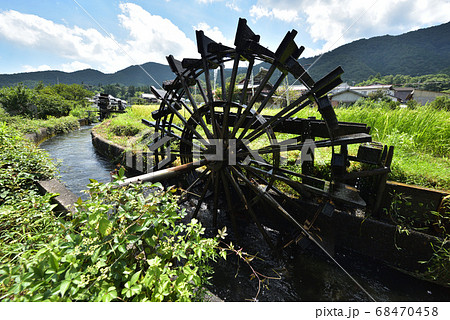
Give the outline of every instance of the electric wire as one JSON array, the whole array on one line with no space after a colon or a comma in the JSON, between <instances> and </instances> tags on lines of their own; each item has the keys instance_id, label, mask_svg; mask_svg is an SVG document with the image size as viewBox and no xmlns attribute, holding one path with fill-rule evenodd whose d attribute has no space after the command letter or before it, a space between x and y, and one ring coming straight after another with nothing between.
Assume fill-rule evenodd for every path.
<instances>
[{"instance_id":1,"label":"electric wire","mask_svg":"<svg viewBox=\"0 0 450 320\"><path fill-rule=\"evenodd\" d=\"M118 43L114 38L94 17L82 6L81 6L77 0L73 0L73 1L97 26L112 40L125 55L129 57L131 61L135 64L152 80L158 85L160 89L162 89L161 85L155 80L153 76L142 67L142 65L137 62L128 52L128 51L123 48L123 46Z\"/></svg>"}]
</instances>

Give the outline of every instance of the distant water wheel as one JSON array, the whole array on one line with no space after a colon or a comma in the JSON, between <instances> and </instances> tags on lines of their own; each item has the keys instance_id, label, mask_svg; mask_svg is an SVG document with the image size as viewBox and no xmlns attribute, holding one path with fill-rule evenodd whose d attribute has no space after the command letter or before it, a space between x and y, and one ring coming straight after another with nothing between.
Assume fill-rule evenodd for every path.
<instances>
[{"instance_id":1,"label":"distant water wheel","mask_svg":"<svg viewBox=\"0 0 450 320\"><path fill-rule=\"evenodd\" d=\"M339 123L327 95L330 90L342 83L340 76L344 71L339 67L318 81L314 81L297 60L305 48L294 43L295 30L288 32L274 53L259 44L259 37L248 27L245 19L240 19L233 48L217 43L205 36L201 30L196 32L198 50L202 58L177 60L172 55L167 58L176 78L163 84L165 92L152 87L153 93L162 100L159 110L153 113L154 122L146 121L154 127L157 135L150 147L154 155L154 171L168 166L193 164L191 176L193 176L186 190L197 189L197 205L192 216L197 215L206 198L212 196L212 213L216 224L220 197L224 202L235 224L234 213L237 208L245 208L265 238L269 241L254 209L255 203L262 201L304 231L304 227L287 212L276 199L290 201L292 197L317 196L326 199L325 203L341 202L354 206L365 206L364 201L359 196L357 190L343 183L349 159L347 145L372 141L367 126L360 124ZM273 103L277 100L284 81L289 74L305 87L303 93L287 104L286 100L280 108L273 108ZM314 148L330 149L331 179L327 181L313 175ZM317 107L322 119L299 119L294 116L306 107ZM255 82L253 69L259 62L268 67Z\"/></svg>"}]
</instances>

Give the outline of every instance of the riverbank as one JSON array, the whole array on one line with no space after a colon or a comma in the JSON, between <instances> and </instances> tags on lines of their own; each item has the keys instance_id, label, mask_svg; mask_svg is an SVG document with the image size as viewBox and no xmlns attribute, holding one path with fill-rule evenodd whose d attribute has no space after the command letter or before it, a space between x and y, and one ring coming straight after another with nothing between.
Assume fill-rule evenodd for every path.
<instances>
[{"instance_id":1,"label":"riverbank","mask_svg":"<svg viewBox=\"0 0 450 320\"><path fill-rule=\"evenodd\" d=\"M21 132L0 121L0 225L0 301L187 301L203 299L203 285L208 273L207 261L217 255L215 240L202 238L202 228L193 222L188 226L173 230L168 228L181 218L176 208L176 202L171 193L157 190L143 201L136 201L146 186L116 189L113 184L106 185L92 180L88 187L91 197L85 201L78 200L75 204L75 211L60 214L54 212L56 205L50 203L55 194L47 193L40 195L36 185L37 181L55 178L56 169L46 153L24 138ZM146 253L147 260L139 259L135 237L138 233L151 253ZM182 249L175 250L174 245L181 240L190 248L195 247L201 248L201 253L186 252ZM185 238L177 232L184 232L187 227L194 238ZM168 236L163 239L147 238L148 234L161 234ZM180 259L179 254L184 255L183 263L172 265L172 259ZM111 212L118 209L127 216L112 216ZM178 279L175 283L170 281L170 276ZM127 197L135 202L119 200ZM131 250L130 245L136 245L135 250ZM130 269L139 271L130 274ZM140 231L132 226L140 226ZM157 258L164 256L169 260Z\"/></svg>"}]
</instances>

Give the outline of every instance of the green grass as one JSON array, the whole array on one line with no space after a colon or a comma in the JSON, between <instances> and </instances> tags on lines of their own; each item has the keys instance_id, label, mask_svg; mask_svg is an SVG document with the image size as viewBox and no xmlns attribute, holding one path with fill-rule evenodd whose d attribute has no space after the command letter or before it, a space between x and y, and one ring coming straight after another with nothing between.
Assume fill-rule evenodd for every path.
<instances>
[{"instance_id":1,"label":"green grass","mask_svg":"<svg viewBox=\"0 0 450 320\"><path fill-rule=\"evenodd\" d=\"M395 147L391 173L389 179L400 182L445 190L450 190L450 111L438 110L428 105L413 110L405 108L391 109L384 102L376 102L364 101L360 105L334 108L339 121L366 123L371 129L372 140ZM320 119L322 115L314 108L306 108L297 113L296 117L305 118L313 116ZM316 153L316 163L329 163L329 152L325 149ZM271 109L265 113L273 115L280 109ZM350 152L356 152L356 148L350 148Z\"/></svg>"},{"instance_id":2,"label":"green grass","mask_svg":"<svg viewBox=\"0 0 450 320\"><path fill-rule=\"evenodd\" d=\"M41 128L46 128L50 134L55 134L67 132L71 131L75 129L79 128L79 123L76 117L72 116L68 116L59 118L50 117L50 118L46 120L38 119L30 119L19 116L11 116L7 113L0 107L0 122L4 122L10 127L18 131L23 134L39 132L37 131Z\"/></svg>"},{"instance_id":3,"label":"green grass","mask_svg":"<svg viewBox=\"0 0 450 320\"><path fill-rule=\"evenodd\" d=\"M366 102L366 105L343 108L336 108L337 117L341 121L363 122L370 126L373 139L387 145L391 145L395 147L393 163L390 179L401 182L420 185L439 189L450 190L450 112L442 110L436 110L428 105L414 110L403 108L393 110L380 103Z\"/></svg>"},{"instance_id":4,"label":"green grass","mask_svg":"<svg viewBox=\"0 0 450 320\"><path fill-rule=\"evenodd\" d=\"M141 150L144 151L148 148L145 144L141 143L142 138L144 134L151 131L150 128L142 123L142 119L153 120L150 113L158 109L160 105L134 105L125 112L105 121L94 128L96 132L111 141L118 144L137 151Z\"/></svg>"}]
</instances>

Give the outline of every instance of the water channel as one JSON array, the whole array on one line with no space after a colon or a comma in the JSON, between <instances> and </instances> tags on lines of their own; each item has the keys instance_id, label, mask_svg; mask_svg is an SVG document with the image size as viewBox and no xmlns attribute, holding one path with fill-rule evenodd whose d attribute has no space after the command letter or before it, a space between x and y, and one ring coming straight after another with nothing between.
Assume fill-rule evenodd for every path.
<instances>
[{"instance_id":1,"label":"water channel","mask_svg":"<svg viewBox=\"0 0 450 320\"><path fill-rule=\"evenodd\" d=\"M260 301L369 301L368 296L333 263L312 246L306 249L295 246L284 251L277 257L273 256L256 228L249 225L244 236L247 242L243 251L250 253L259 253L254 265L260 273L279 279L266 279L256 299ZM378 301L450 301L450 290L430 283L418 280L369 259L347 252L338 252L335 257L352 276ZM40 147L48 151L51 157L59 163L60 179L70 190L83 199L88 197L83 191L91 178L105 183L110 181L110 172L116 167L96 152L91 143L91 126L70 133L56 136L42 143ZM210 290L226 301L245 301L255 298L258 288L258 281L251 278L250 269L242 262L231 254L226 261L220 261L215 266L215 273L211 280Z\"/></svg>"}]
</instances>

